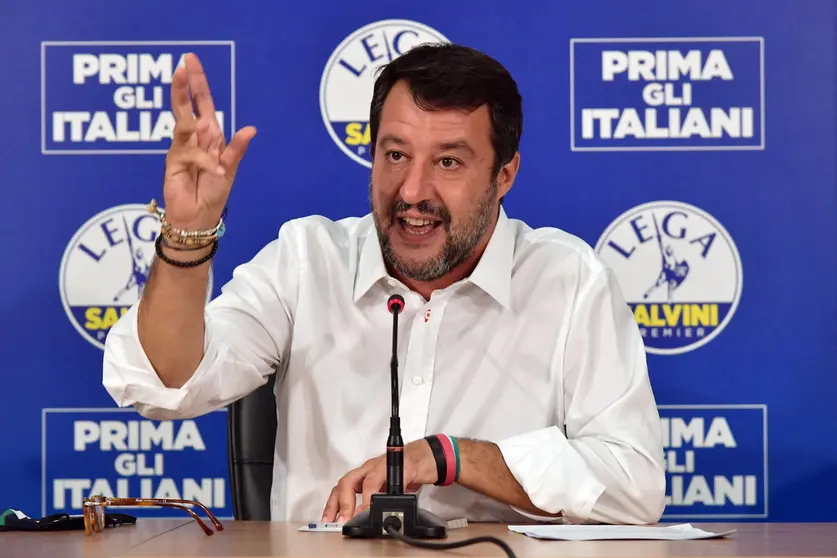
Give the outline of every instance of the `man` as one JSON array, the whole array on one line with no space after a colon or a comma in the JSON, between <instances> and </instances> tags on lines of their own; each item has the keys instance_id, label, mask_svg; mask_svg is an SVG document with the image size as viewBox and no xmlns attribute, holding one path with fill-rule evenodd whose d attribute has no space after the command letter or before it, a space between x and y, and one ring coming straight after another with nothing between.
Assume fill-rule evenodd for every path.
<instances>
[{"instance_id":1,"label":"man","mask_svg":"<svg viewBox=\"0 0 837 558\"><path fill-rule=\"evenodd\" d=\"M256 129L242 128L226 145L216 125L210 92L198 60L191 55L172 82L172 102L177 124L167 163L164 190L166 226L208 238L196 248L172 233L161 244L142 298L109 332L104 358L104 384L119 406L134 405L143 416L160 419L193 417L226 405L264 384L269 374L277 373L278 428L272 501L272 519L346 521L365 508L386 479L384 449L390 411L389 373L391 317L385 303L396 292L407 300L399 326L400 413L404 440L404 485L420 491L420 506L446 519L464 517L472 521L579 520L618 523L656 523L665 504L661 429L638 328L611 272L586 243L557 229L534 229L507 217L500 203L514 182L520 164L521 100L514 80L498 62L472 49L448 44L417 47L390 63L376 80L370 118L373 163L369 188L371 215L335 221L312 216L283 224L277 238L237 269L219 297L204 306L208 263L218 243L212 232L220 220L237 167ZM192 112L187 88L192 90L196 116Z\"/></svg>"}]
</instances>

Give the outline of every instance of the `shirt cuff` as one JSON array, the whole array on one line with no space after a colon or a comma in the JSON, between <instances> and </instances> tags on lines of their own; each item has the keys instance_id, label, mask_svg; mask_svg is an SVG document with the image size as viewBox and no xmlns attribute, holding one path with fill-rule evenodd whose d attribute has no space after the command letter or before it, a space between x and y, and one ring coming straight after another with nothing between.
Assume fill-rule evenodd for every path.
<instances>
[{"instance_id":1,"label":"shirt cuff","mask_svg":"<svg viewBox=\"0 0 837 558\"><path fill-rule=\"evenodd\" d=\"M567 439L555 425L543 429L522 434L497 442L508 468L536 507L548 513L555 514L561 512L564 516L586 518L606 486L598 481L584 460L574 449ZM542 520L555 520L555 518L543 518L524 513L524 515Z\"/></svg>"},{"instance_id":2,"label":"shirt cuff","mask_svg":"<svg viewBox=\"0 0 837 558\"><path fill-rule=\"evenodd\" d=\"M114 325L108 333L103 361L103 385L119 407L135 406L140 414L158 415L160 411L177 413L188 407L188 399L210 367L210 359L204 358L195 373L179 388L166 387L159 378L139 340L137 321L140 301L128 310ZM210 337L210 322L206 320L204 342L205 350ZM168 418L173 415L160 415L161 418Z\"/></svg>"},{"instance_id":3,"label":"shirt cuff","mask_svg":"<svg viewBox=\"0 0 837 558\"><path fill-rule=\"evenodd\" d=\"M544 516L536 515L521 509L514 506L511 506L514 511L532 520L540 522L549 522L553 523L558 522L564 522L563 516L553 517L555 516Z\"/></svg>"}]
</instances>

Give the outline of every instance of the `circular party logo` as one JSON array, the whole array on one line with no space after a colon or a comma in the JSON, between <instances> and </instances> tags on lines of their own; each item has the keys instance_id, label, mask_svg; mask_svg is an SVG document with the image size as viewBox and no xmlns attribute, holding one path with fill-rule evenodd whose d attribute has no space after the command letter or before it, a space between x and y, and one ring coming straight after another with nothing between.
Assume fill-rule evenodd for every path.
<instances>
[{"instance_id":1,"label":"circular party logo","mask_svg":"<svg viewBox=\"0 0 837 558\"><path fill-rule=\"evenodd\" d=\"M148 211L147 205L129 204L110 208L93 216L77 230L65 250L59 273L59 289L65 311L70 321L83 338L100 349L104 349L104 342L109 330L126 311L140 299L148 277L155 251L154 243L160 231L160 219ZM207 298L208 303L212 292L212 272L210 268Z\"/></svg>"},{"instance_id":2,"label":"circular party logo","mask_svg":"<svg viewBox=\"0 0 837 558\"><path fill-rule=\"evenodd\" d=\"M385 20L372 23L354 31L339 44L328 60L321 78L320 93L320 105L323 121L328 132L340 149L354 161L371 168L369 115L377 69L419 45L427 43L450 42L441 33L423 24L407 20Z\"/></svg>"},{"instance_id":3,"label":"circular party logo","mask_svg":"<svg viewBox=\"0 0 837 558\"><path fill-rule=\"evenodd\" d=\"M732 319L741 297L743 277L741 260L733 239L724 227L708 213L694 206L674 201L658 201L634 207L618 217L602 234L595 249L615 272L621 289L634 314L641 331L647 352L666 355L685 353L704 345L719 335Z\"/></svg>"}]
</instances>

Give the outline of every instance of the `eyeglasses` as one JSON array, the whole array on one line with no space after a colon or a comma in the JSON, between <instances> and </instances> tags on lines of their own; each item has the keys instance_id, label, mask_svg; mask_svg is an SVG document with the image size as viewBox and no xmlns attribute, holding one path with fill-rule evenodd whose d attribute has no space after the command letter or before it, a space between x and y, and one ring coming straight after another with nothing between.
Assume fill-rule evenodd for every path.
<instances>
[{"instance_id":1,"label":"eyeglasses","mask_svg":"<svg viewBox=\"0 0 837 558\"><path fill-rule=\"evenodd\" d=\"M105 506L158 506L175 508L184 510L189 513L208 536L214 534L213 530L190 509L185 506L190 505L197 506L205 512L217 531L221 531L225 528L212 513L201 503L191 500L169 499L125 498L106 498L102 496L94 496L84 499L82 504L85 530L88 536L96 532L102 532L105 528Z\"/></svg>"}]
</instances>

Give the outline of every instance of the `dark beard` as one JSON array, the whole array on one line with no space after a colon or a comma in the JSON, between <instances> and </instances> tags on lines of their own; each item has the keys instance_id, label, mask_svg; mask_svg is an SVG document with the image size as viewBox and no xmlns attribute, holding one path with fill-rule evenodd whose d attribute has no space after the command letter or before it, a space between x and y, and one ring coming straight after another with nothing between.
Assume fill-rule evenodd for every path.
<instances>
[{"instance_id":1,"label":"dark beard","mask_svg":"<svg viewBox=\"0 0 837 558\"><path fill-rule=\"evenodd\" d=\"M494 180L468 220L453 229L451 225L452 219L447 209L443 206L433 206L423 201L416 205L417 211L443 221L437 226L444 227L446 234L446 241L438 254L424 261L418 262L400 260L393 251L388 235L383 233L379 216L372 197L372 182L370 177L369 188L369 196L371 208L384 261L389 269L413 280L425 282L437 280L445 276L472 256L487 230L491 226L498 184ZM399 197L390 207L388 213L388 220L390 227L399 226L395 221L396 213L408 210L412 207Z\"/></svg>"}]
</instances>

